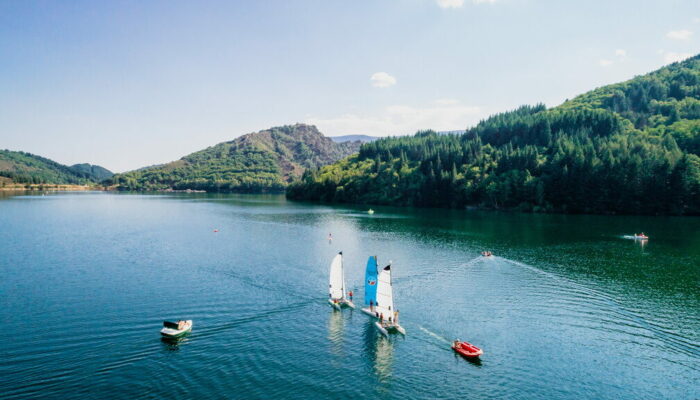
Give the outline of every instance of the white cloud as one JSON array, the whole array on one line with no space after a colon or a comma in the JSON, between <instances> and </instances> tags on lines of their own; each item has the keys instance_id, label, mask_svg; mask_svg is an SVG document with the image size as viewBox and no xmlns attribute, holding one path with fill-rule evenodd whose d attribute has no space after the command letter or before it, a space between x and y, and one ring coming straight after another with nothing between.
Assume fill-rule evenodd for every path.
<instances>
[{"instance_id":1,"label":"white cloud","mask_svg":"<svg viewBox=\"0 0 700 400\"><path fill-rule=\"evenodd\" d=\"M683 53L667 52L663 54L664 61L667 65L668 64L684 60L694 55L691 53Z\"/></svg>"},{"instance_id":2,"label":"white cloud","mask_svg":"<svg viewBox=\"0 0 700 400\"><path fill-rule=\"evenodd\" d=\"M671 31L669 31L666 35L667 38L675 40L688 40L692 36L693 32L689 30L685 29L681 30Z\"/></svg>"},{"instance_id":3,"label":"white cloud","mask_svg":"<svg viewBox=\"0 0 700 400\"><path fill-rule=\"evenodd\" d=\"M622 49L616 49L614 53L616 57L616 59L599 59L598 64L602 67L607 67L613 64L620 62L624 62L627 55L626 50Z\"/></svg>"},{"instance_id":4,"label":"white cloud","mask_svg":"<svg viewBox=\"0 0 700 400\"><path fill-rule=\"evenodd\" d=\"M375 116L352 114L347 114L331 118L310 117L306 119L306 123L316 125L325 135L358 134L363 134L379 136L410 134L423 129L433 129L438 131L464 129L475 124L486 115L480 107L463 105L453 101L449 104L441 104L437 100L434 105L423 107L418 107L406 105L392 105L382 110L380 114Z\"/></svg>"},{"instance_id":5,"label":"white cloud","mask_svg":"<svg viewBox=\"0 0 700 400\"><path fill-rule=\"evenodd\" d=\"M472 0L473 4L492 4L496 2L498 0Z\"/></svg>"},{"instance_id":6,"label":"white cloud","mask_svg":"<svg viewBox=\"0 0 700 400\"><path fill-rule=\"evenodd\" d=\"M370 78L371 83L374 87L385 88L396 84L396 78L385 72L375 72Z\"/></svg>"},{"instance_id":7,"label":"white cloud","mask_svg":"<svg viewBox=\"0 0 700 400\"><path fill-rule=\"evenodd\" d=\"M700 23L700 17L694 17L693 20L694 23Z\"/></svg>"}]
</instances>

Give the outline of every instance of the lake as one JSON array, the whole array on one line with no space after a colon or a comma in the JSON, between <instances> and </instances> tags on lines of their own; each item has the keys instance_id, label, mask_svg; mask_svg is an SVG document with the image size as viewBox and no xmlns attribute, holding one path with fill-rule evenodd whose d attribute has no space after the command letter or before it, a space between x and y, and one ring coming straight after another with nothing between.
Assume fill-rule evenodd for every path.
<instances>
[{"instance_id":1,"label":"lake","mask_svg":"<svg viewBox=\"0 0 700 400\"><path fill-rule=\"evenodd\" d=\"M4 333L0 346L0 392L3 398L188 399L240 398L533 399L698 399L700 394L700 218L549 215L375 207L374 216L360 206L328 206L289 202L279 195L54 193L45 195L21 195L0 197L0 316ZM355 303L361 303L363 275L367 256L377 255L381 267L392 260L395 300L407 336L379 337L368 318L358 310L337 312L327 305L328 265L337 251L344 251L347 286L356 289ZM176 344L159 339L163 319L194 319L193 333ZM453 354L449 342L458 337L484 349L480 362L470 362ZM623 235L642 231L651 237L648 243L624 239ZM479 257L482 250L493 250L494 258Z\"/></svg>"}]
</instances>

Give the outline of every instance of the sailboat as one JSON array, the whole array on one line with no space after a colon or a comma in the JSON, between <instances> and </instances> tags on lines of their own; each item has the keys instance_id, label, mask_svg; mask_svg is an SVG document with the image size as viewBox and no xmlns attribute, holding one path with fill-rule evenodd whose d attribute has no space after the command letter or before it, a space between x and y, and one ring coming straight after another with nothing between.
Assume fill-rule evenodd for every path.
<instances>
[{"instance_id":1,"label":"sailboat","mask_svg":"<svg viewBox=\"0 0 700 400\"><path fill-rule=\"evenodd\" d=\"M339 310L344 306L355 308L355 306L351 300L346 297L344 273L342 258L342 252L339 252L332 261L330 267L329 290L329 302L335 309Z\"/></svg>"},{"instance_id":2,"label":"sailboat","mask_svg":"<svg viewBox=\"0 0 700 400\"><path fill-rule=\"evenodd\" d=\"M377 256L370 256L367 262L365 276L364 303L368 306L361 309L361 311L372 317L376 317L379 315L375 313L375 309L374 305L376 304L377 296L377 280L378 276L377 265Z\"/></svg>"},{"instance_id":3,"label":"sailboat","mask_svg":"<svg viewBox=\"0 0 700 400\"><path fill-rule=\"evenodd\" d=\"M395 309L393 301L393 290L391 280L391 263L385 267L377 275L376 258L371 256L367 266L366 277L366 301L370 303L370 308L363 308L362 311L371 316L377 319L375 326L384 336L388 336L388 334L397 332L405 335L406 331L398 322L399 311ZM370 286L369 299L367 295L367 287Z\"/></svg>"}]
</instances>

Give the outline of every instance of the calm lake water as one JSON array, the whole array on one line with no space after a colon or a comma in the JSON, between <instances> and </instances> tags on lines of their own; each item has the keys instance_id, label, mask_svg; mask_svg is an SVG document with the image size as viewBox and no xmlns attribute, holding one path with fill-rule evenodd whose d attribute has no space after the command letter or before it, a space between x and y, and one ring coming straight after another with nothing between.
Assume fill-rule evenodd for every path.
<instances>
[{"instance_id":1,"label":"calm lake water","mask_svg":"<svg viewBox=\"0 0 700 400\"><path fill-rule=\"evenodd\" d=\"M4 327L0 347L0 398L39 398L154 399L283 398L606 399L698 399L700 395L700 218L571 216L377 208L372 217L359 207L334 207L287 202L283 196L221 195L152 195L89 193L0 197L0 319ZM381 338L360 310L335 312L327 304L328 266L335 253L344 251L347 281L361 299L364 267L368 255L378 255L380 266L393 259L395 301L408 336ZM158 334L163 319L194 319L193 334L177 344L162 342ZM485 349L480 364L455 356L448 344L456 337ZM646 245L621 237L642 230L652 238ZM488 260L478 256L486 248L497 256Z\"/></svg>"}]
</instances>

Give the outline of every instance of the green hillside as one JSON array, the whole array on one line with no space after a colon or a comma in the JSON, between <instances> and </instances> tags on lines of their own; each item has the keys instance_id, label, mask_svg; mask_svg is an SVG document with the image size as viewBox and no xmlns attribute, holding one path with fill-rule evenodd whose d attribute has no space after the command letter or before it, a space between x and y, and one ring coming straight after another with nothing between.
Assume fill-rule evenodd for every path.
<instances>
[{"instance_id":1,"label":"green hillside","mask_svg":"<svg viewBox=\"0 0 700 400\"><path fill-rule=\"evenodd\" d=\"M287 126L277 127L255 133L251 133L188 155L174 162L117 175L112 178L112 183L122 190L164 190L168 189L181 190L189 189L196 190L245 192L282 191L292 179L297 178L308 168L316 168L337 161L359 150L360 142L336 143L321 134L314 126L298 124Z\"/></svg>"},{"instance_id":2,"label":"green hillside","mask_svg":"<svg viewBox=\"0 0 700 400\"><path fill-rule=\"evenodd\" d=\"M699 55L680 63L676 63L628 81L596 89L548 110L542 105L522 107L514 111L492 116L460 135L439 135L432 131L420 132L411 137L384 138L362 146L358 154L327 167L307 171L300 180L291 185L287 192L289 199L460 208L467 206L543 211L587 213L700 214L700 59Z\"/></svg>"},{"instance_id":3,"label":"green hillside","mask_svg":"<svg viewBox=\"0 0 700 400\"><path fill-rule=\"evenodd\" d=\"M0 150L0 177L6 178L1 181L5 184L17 183L22 184L87 184L99 182L106 176L111 176L111 172L101 167L88 164L80 164L71 167L61 164L49 159L28 153L5 150Z\"/></svg>"},{"instance_id":4,"label":"green hillside","mask_svg":"<svg viewBox=\"0 0 700 400\"><path fill-rule=\"evenodd\" d=\"M100 166L86 163L71 165L70 168L73 170L91 177L97 181L102 181L106 179L111 178L114 174L110 171Z\"/></svg>"}]
</instances>

